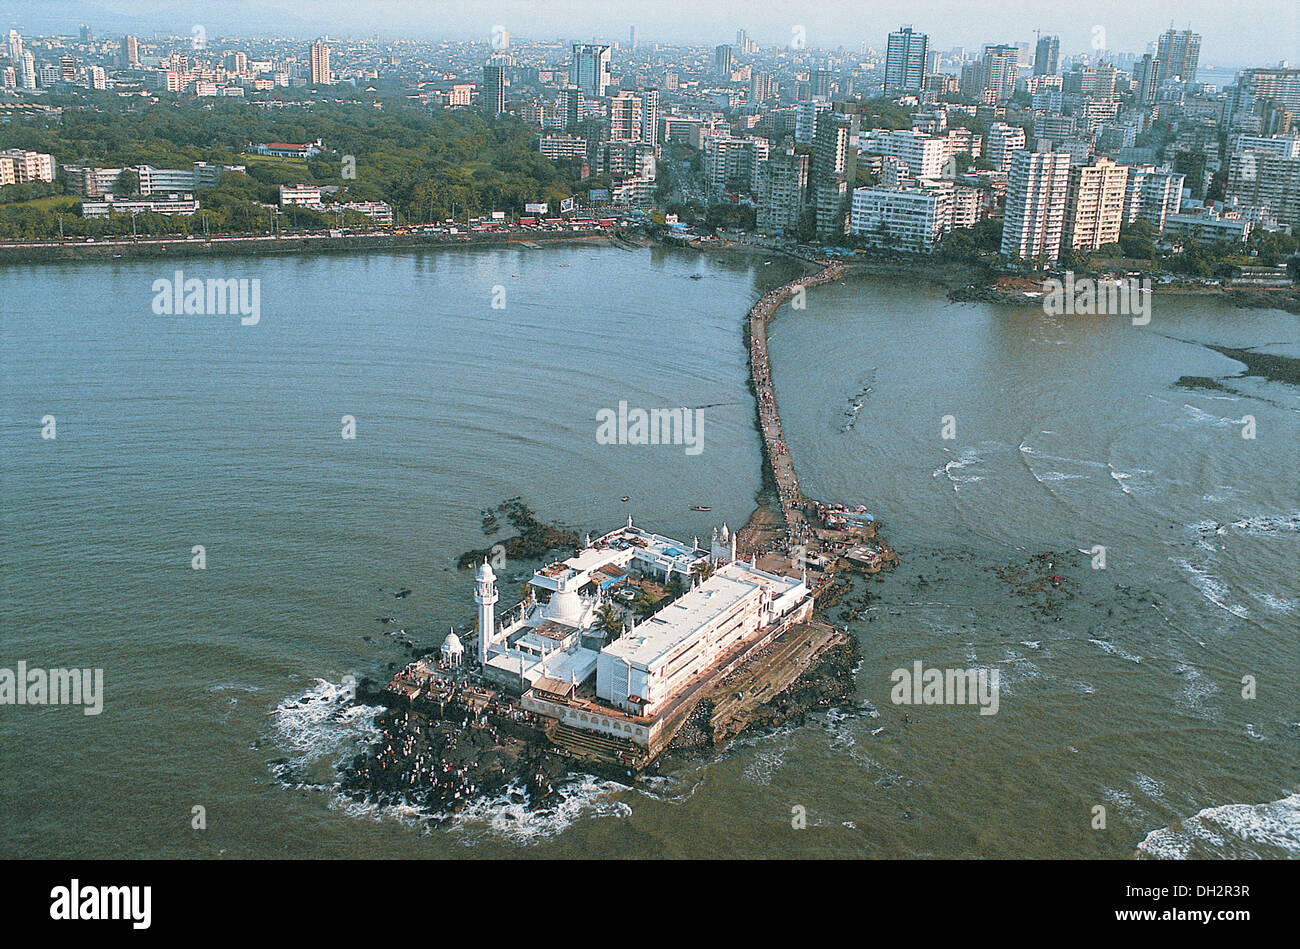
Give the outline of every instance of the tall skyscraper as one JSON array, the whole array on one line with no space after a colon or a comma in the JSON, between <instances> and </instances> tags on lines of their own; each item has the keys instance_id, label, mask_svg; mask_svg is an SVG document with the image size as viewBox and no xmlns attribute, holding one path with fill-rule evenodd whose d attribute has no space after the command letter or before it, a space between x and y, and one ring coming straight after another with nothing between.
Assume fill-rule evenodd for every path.
<instances>
[{"instance_id":1,"label":"tall skyscraper","mask_svg":"<svg viewBox=\"0 0 1300 949\"><path fill-rule=\"evenodd\" d=\"M612 82L610 67L611 48L607 45L574 44L572 48L572 61L570 67L570 84L578 88L586 97L593 98L603 97Z\"/></svg>"},{"instance_id":2,"label":"tall skyscraper","mask_svg":"<svg viewBox=\"0 0 1300 949\"><path fill-rule=\"evenodd\" d=\"M1060 43L1059 36L1053 35L1039 36L1037 43L1033 67L1033 75L1055 75L1059 72L1060 56Z\"/></svg>"},{"instance_id":3,"label":"tall skyscraper","mask_svg":"<svg viewBox=\"0 0 1300 949\"><path fill-rule=\"evenodd\" d=\"M642 105L641 115L642 119L641 141L655 149L657 154L659 143L659 90L655 88L650 88L641 91Z\"/></svg>"},{"instance_id":4,"label":"tall skyscraper","mask_svg":"<svg viewBox=\"0 0 1300 949\"><path fill-rule=\"evenodd\" d=\"M715 73L720 77L726 79L730 78L734 64L733 48L729 45L724 44L716 47L714 61Z\"/></svg>"},{"instance_id":5,"label":"tall skyscraper","mask_svg":"<svg viewBox=\"0 0 1300 949\"><path fill-rule=\"evenodd\" d=\"M771 234L792 233L797 227L803 212L808 178L808 156L790 151L775 154L760 163L756 191L756 226L760 232Z\"/></svg>"},{"instance_id":6,"label":"tall skyscraper","mask_svg":"<svg viewBox=\"0 0 1300 949\"><path fill-rule=\"evenodd\" d=\"M617 142L633 142L641 140L643 101L641 97L628 92L621 92L609 101L609 140Z\"/></svg>"},{"instance_id":7,"label":"tall skyscraper","mask_svg":"<svg viewBox=\"0 0 1300 949\"><path fill-rule=\"evenodd\" d=\"M1159 80L1178 78L1185 82L1195 82L1198 65L1201 35L1188 30L1178 31L1171 29L1161 35L1157 43L1156 58L1160 61Z\"/></svg>"},{"instance_id":8,"label":"tall skyscraper","mask_svg":"<svg viewBox=\"0 0 1300 949\"><path fill-rule=\"evenodd\" d=\"M575 87L570 87L560 91L559 102L562 119L562 127L566 128L572 124L583 120L585 108L585 98L581 90Z\"/></svg>"},{"instance_id":9,"label":"tall skyscraper","mask_svg":"<svg viewBox=\"0 0 1300 949\"><path fill-rule=\"evenodd\" d=\"M632 50L636 50L637 46L637 29L635 24L630 26L629 33L629 48Z\"/></svg>"},{"instance_id":10,"label":"tall skyscraper","mask_svg":"<svg viewBox=\"0 0 1300 949\"><path fill-rule=\"evenodd\" d=\"M986 89L992 89L998 100L1008 100L1013 97L1018 73L1020 53L1016 45L988 45L984 47L982 58L982 73Z\"/></svg>"},{"instance_id":11,"label":"tall skyscraper","mask_svg":"<svg viewBox=\"0 0 1300 949\"><path fill-rule=\"evenodd\" d=\"M483 67L484 71L484 85L481 103L481 109L485 114L493 116L505 113L505 66L497 64L488 64Z\"/></svg>"},{"instance_id":12,"label":"tall skyscraper","mask_svg":"<svg viewBox=\"0 0 1300 949\"><path fill-rule=\"evenodd\" d=\"M1227 97L1224 112L1224 122L1232 129L1239 129L1265 135L1286 130L1282 126L1294 125L1294 116L1300 113L1300 68L1288 67L1252 68L1239 72L1235 83L1226 89Z\"/></svg>"},{"instance_id":13,"label":"tall skyscraper","mask_svg":"<svg viewBox=\"0 0 1300 949\"><path fill-rule=\"evenodd\" d=\"M1063 152L1033 152L1018 149L1014 154L1008 180L1007 198L1000 252L1007 260L1041 258L1053 262L1059 257L1069 183L1070 156Z\"/></svg>"},{"instance_id":14,"label":"tall skyscraper","mask_svg":"<svg viewBox=\"0 0 1300 949\"><path fill-rule=\"evenodd\" d=\"M1160 61L1150 53L1145 53L1135 64L1133 70L1133 78L1135 86L1134 92L1137 103L1141 105L1149 105L1155 102L1160 65Z\"/></svg>"},{"instance_id":15,"label":"tall skyscraper","mask_svg":"<svg viewBox=\"0 0 1300 949\"><path fill-rule=\"evenodd\" d=\"M819 235L841 235L847 232L851 190L856 178L856 162L858 147L859 117L857 113L841 111L842 106L817 114L811 168L816 230Z\"/></svg>"},{"instance_id":16,"label":"tall skyscraper","mask_svg":"<svg viewBox=\"0 0 1300 949\"><path fill-rule=\"evenodd\" d=\"M889 34L887 45L885 76L885 95L893 95L900 92L919 91L923 88L927 71L928 49L928 35L914 32L910 25L902 27L898 32Z\"/></svg>"},{"instance_id":17,"label":"tall skyscraper","mask_svg":"<svg viewBox=\"0 0 1300 949\"><path fill-rule=\"evenodd\" d=\"M122 66L133 67L139 67L138 39L133 35L125 35L122 44L121 56Z\"/></svg>"},{"instance_id":18,"label":"tall skyscraper","mask_svg":"<svg viewBox=\"0 0 1300 949\"><path fill-rule=\"evenodd\" d=\"M809 80L811 97L829 98L831 94L831 86L832 74L829 69L820 68L811 70Z\"/></svg>"},{"instance_id":19,"label":"tall skyscraper","mask_svg":"<svg viewBox=\"0 0 1300 949\"><path fill-rule=\"evenodd\" d=\"M23 51L23 44L22 37L16 29L10 29L8 36L8 56L16 62L21 62Z\"/></svg>"},{"instance_id":20,"label":"tall skyscraper","mask_svg":"<svg viewBox=\"0 0 1300 949\"><path fill-rule=\"evenodd\" d=\"M1104 245L1117 243L1123 219L1128 172L1128 168L1101 156L1093 165L1077 166L1070 168L1066 207L1066 215L1062 238L1064 247L1094 250Z\"/></svg>"},{"instance_id":21,"label":"tall skyscraper","mask_svg":"<svg viewBox=\"0 0 1300 949\"><path fill-rule=\"evenodd\" d=\"M1300 227L1300 157L1291 157L1272 150L1249 149L1237 153L1232 157L1225 194L1245 206L1262 209L1283 224Z\"/></svg>"},{"instance_id":22,"label":"tall skyscraper","mask_svg":"<svg viewBox=\"0 0 1300 949\"><path fill-rule=\"evenodd\" d=\"M333 83L333 78L330 66L330 48L322 39L310 45L311 81L312 85L328 85Z\"/></svg>"},{"instance_id":23,"label":"tall skyscraper","mask_svg":"<svg viewBox=\"0 0 1300 949\"><path fill-rule=\"evenodd\" d=\"M1164 230L1169 215L1178 214L1181 208L1181 196L1184 180L1183 175L1157 170L1154 165L1130 166L1126 191L1123 224L1129 224L1139 219L1148 221L1157 232Z\"/></svg>"},{"instance_id":24,"label":"tall skyscraper","mask_svg":"<svg viewBox=\"0 0 1300 949\"><path fill-rule=\"evenodd\" d=\"M21 54L19 77L19 88L31 90L37 88L37 72L33 55L30 50L23 50Z\"/></svg>"}]
</instances>

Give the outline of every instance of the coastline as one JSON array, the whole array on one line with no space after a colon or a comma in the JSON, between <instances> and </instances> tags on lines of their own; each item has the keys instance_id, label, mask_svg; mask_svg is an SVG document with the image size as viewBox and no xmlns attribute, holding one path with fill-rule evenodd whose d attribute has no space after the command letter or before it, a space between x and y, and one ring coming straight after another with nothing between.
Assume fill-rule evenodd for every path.
<instances>
[{"instance_id":1,"label":"coastline","mask_svg":"<svg viewBox=\"0 0 1300 949\"><path fill-rule=\"evenodd\" d=\"M629 248L642 246L639 241L613 231L586 230L470 234L458 235L395 234L384 232L338 236L318 235L193 237L180 239L163 238L70 242L0 243L0 264L40 264L87 260L159 259L194 259L248 256L387 252L401 250L451 248L469 246L537 248L542 245L608 243Z\"/></svg>"},{"instance_id":2,"label":"coastline","mask_svg":"<svg viewBox=\"0 0 1300 949\"><path fill-rule=\"evenodd\" d=\"M533 249L545 245L608 243L628 250L659 243L636 230L496 231L476 234L398 234L382 231L337 236L305 234L270 236L225 235L206 237L0 242L0 264L45 264L89 260L176 260L273 255L382 253L418 249L515 246ZM854 273L919 279L947 288L949 301L1038 306L1042 303L1042 281L997 272L982 263L862 255L837 262ZM1217 298L1231 306L1243 308L1273 308L1300 315L1300 287L1261 287L1201 284L1178 281L1152 285L1153 295ZM825 264L825 260L799 250L746 241L699 239L680 245L704 253L747 253L784 256L811 265Z\"/></svg>"},{"instance_id":3,"label":"coastline","mask_svg":"<svg viewBox=\"0 0 1300 949\"><path fill-rule=\"evenodd\" d=\"M1153 297L1184 297L1217 299L1233 307L1255 309L1277 309L1300 315L1300 287L1240 287L1173 282L1152 285L1150 291ZM980 302L993 304L1042 307L1045 293L1042 280L1004 275L994 275L981 282L973 282L950 288L948 298L953 303Z\"/></svg>"}]
</instances>

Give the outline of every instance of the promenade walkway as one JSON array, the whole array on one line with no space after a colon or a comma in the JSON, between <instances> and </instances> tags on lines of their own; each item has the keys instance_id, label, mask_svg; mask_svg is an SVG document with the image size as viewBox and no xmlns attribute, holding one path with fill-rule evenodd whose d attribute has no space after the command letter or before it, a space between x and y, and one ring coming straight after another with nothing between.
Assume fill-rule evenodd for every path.
<instances>
[{"instance_id":1,"label":"promenade walkway","mask_svg":"<svg viewBox=\"0 0 1300 949\"><path fill-rule=\"evenodd\" d=\"M767 322L780 306L802 289L840 278L844 271L843 263L830 261L818 273L797 279L768 292L754 306L749 313L751 364L762 434L777 489L780 508L785 524L784 550L788 550L799 544L814 544L815 538L812 529L804 517L803 508L805 502L783 432L772 385L767 347Z\"/></svg>"}]
</instances>

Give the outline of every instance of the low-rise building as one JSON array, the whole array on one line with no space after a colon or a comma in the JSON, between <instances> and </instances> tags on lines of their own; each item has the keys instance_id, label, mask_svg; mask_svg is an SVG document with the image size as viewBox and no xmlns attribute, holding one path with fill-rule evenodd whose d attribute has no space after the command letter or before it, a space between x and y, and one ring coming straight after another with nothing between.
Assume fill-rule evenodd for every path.
<instances>
[{"instance_id":1,"label":"low-rise building","mask_svg":"<svg viewBox=\"0 0 1300 949\"><path fill-rule=\"evenodd\" d=\"M279 187L279 203L281 207L312 205L321 205L321 187L299 184L297 185L283 185Z\"/></svg>"},{"instance_id":2,"label":"low-rise building","mask_svg":"<svg viewBox=\"0 0 1300 949\"><path fill-rule=\"evenodd\" d=\"M121 214L156 213L166 215L192 215L200 209L200 202L191 194L156 195L146 197L116 200L109 194L104 200L82 201L82 215L86 218L102 218L114 213Z\"/></svg>"}]
</instances>

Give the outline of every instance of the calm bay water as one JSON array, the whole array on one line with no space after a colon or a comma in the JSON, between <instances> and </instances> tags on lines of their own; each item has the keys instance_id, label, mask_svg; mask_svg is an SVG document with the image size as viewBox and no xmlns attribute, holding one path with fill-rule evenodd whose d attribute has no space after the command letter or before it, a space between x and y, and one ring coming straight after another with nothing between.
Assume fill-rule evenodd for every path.
<instances>
[{"instance_id":1,"label":"calm bay water","mask_svg":"<svg viewBox=\"0 0 1300 949\"><path fill-rule=\"evenodd\" d=\"M105 712L90 718L74 708L5 708L0 850L5 856L361 856L618 855L1127 856L1154 831L1148 852L1295 855L1300 766L1296 622L1300 511L1295 489L1297 392L1281 382L1230 380L1237 394L1178 389L1177 377L1233 375L1241 365L1180 338L1299 354L1294 316L1159 299L1149 328L1110 318L1049 319L1036 310L948 304L939 291L868 279L812 291L805 313L782 310L770 332L775 384L804 488L817 497L867 502L905 558L858 632L863 648L859 706L800 728L749 738L712 760L680 763L642 789L575 779L559 812L536 815L496 803L429 834L415 815L358 811L331 792L331 766L365 734L364 715L340 722L324 701L346 674L374 674L405 658L375 617L388 616L425 643L472 618L469 577L452 566L460 551L485 544L478 511L519 494L545 519L603 532L632 514L651 528L684 537L748 517L761 476L740 326L750 302L797 271L786 261L588 247L182 263L186 276L260 278L262 322L246 328L233 316L155 316L151 283L178 266L139 262L0 269L1 666L96 666L105 669ZM890 669L913 662L1001 669L1002 711L982 718L971 708L919 709L909 725L888 699ZM705 406L704 450L597 445L594 413L623 401L640 407ZM1107 569L1092 571L1082 553L1065 571L1073 599L1050 621L1018 602L991 568L1098 544L1108 547ZM1266 804L1259 812L1219 811L1161 833L1209 807ZM1241 700L1239 678L1258 676L1259 697ZM940 440L940 416L956 416L958 439ZM790 829L793 805L807 807L809 829ZM1089 828L1095 804L1108 808L1108 830ZM58 440L39 438L44 415L57 417ZM190 829L192 806L207 808L208 830ZM207 570L189 569L194 544L206 546ZM1244 414L1256 416L1258 439L1239 438ZM340 438L343 415L356 417L357 439ZM490 307L495 286L505 287L506 308Z\"/></svg>"}]
</instances>

